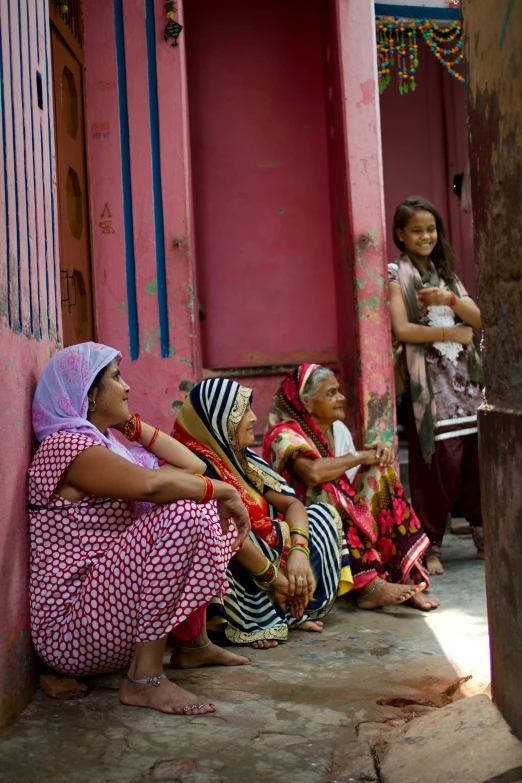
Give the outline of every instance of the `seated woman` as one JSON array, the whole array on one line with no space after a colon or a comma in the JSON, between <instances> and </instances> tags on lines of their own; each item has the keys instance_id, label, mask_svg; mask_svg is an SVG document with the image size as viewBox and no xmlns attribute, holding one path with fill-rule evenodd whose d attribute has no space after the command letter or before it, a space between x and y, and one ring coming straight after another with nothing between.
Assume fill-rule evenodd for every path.
<instances>
[{"instance_id":1,"label":"seated woman","mask_svg":"<svg viewBox=\"0 0 522 783\"><path fill-rule=\"evenodd\" d=\"M264 457L296 490L297 497L307 504L322 501L333 504L342 517L350 550L354 585L358 592L358 606L368 609L410 601L413 606L425 610L436 608L440 602L421 593L429 584L429 575L421 559L429 543L392 467L394 455L390 448L377 443L361 452L355 451L350 433L342 423L344 416L344 399L334 374L325 367L304 364L292 372L282 383L274 399L264 442Z\"/></svg>"},{"instance_id":2,"label":"seated woman","mask_svg":"<svg viewBox=\"0 0 522 783\"><path fill-rule=\"evenodd\" d=\"M253 427L257 419L251 408L252 391L230 380L212 379L196 385L182 406L171 434L206 462L208 474L227 482L237 490L250 515L251 534L230 562L227 573L231 590L224 598L225 635L231 642L265 649L287 639L289 627L320 632L323 624L318 620L326 615L335 600L342 576L342 591L349 589L352 583L349 566L342 570L341 555L342 523L334 508L321 503L305 508L295 497L293 490L249 447L254 441Z\"/></svg>"},{"instance_id":3,"label":"seated woman","mask_svg":"<svg viewBox=\"0 0 522 783\"><path fill-rule=\"evenodd\" d=\"M42 660L60 673L78 676L116 671L129 667L119 691L122 704L149 707L168 713L196 715L215 711L214 705L172 684L163 672L163 654L169 632L181 643L170 662L180 668L208 664L237 665L249 661L210 644L205 631L205 609L213 597L227 593L226 567L234 548L244 541L250 529L249 518L236 490L226 483L204 478L205 464L170 437L128 413L129 388L119 372L120 352L91 342L65 348L51 359L39 380L33 404L33 427L40 444L29 472L30 524L30 609L33 643ZM109 427L116 428L138 445L131 453L110 434ZM238 532L227 528L229 519Z\"/></svg>"}]
</instances>

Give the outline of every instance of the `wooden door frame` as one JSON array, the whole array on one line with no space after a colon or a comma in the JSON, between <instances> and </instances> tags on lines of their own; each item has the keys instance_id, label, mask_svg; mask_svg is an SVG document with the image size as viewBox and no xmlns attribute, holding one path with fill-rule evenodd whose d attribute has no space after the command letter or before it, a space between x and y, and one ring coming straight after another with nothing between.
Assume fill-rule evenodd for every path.
<instances>
[{"instance_id":1,"label":"wooden door frame","mask_svg":"<svg viewBox=\"0 0 522 783\"><path fill-rule=\"evenodd\" d=\"M85 225L90 278L92 321L92 332L93 340L98 341L98 335L96 313L96 290L94 272L92 224L90 193L91 188L89 166L86 95L85 53L83 48L73 35L56 6L54 0L49 0L48 4L49 10L49 19L51 26L69 49L80 65L81 73L81 94L83 113L84 148L83 152L85 171L86 194L85 192L86 216ZM55 138L55 155L58 159L58 141L56 131L56 117L53 131ZM58 202L58 229L60 226L60 218L59 189L57 182L56 190ZM56 116L56 104L53 90L53 100ZM82 29L83 27L83 6L81 11ZM53 84L54 73L52 75L51 84ZM60 261L61 263L61 252L59 246ZM83 0L78 0L81 6ZM51 48L51 63L53 63ZM60 285L60 300L61 298L61 283ZM58 167L56 162L56 172Z\"/></svg>"}]
</instances>

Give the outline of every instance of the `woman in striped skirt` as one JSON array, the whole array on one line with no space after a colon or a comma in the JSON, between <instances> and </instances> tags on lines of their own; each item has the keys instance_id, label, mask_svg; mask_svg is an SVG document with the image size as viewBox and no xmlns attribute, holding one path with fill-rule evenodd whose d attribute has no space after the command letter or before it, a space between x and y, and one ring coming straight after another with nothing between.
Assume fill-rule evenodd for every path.
<instances>
[{"instance_id":1,"label":"woman in striped skirt","mask_svg":"<svg viewBox=\"0 0 522 783\"><path fill-rule=\"evenodd\" d=\"M336 510L327 504L318 503L305 509L289 485L279 476L250 447L254 441L253 428L257 418L251 408L252 391L230 380L210 379L196 385L180 410L172 435L207 462L207 475L233 484L250 514L252 532L240 551L230 561L227 573L231 589L223 601L210 606L207 615L211 628L222 621L227 640L237 644L249 644L257 648L267 648L287 639L289 627L321 632L323 624L320 620L328 613L337 595L347 592L353 586L347 548L343 543L341 520Z\"/></svg>"}]
</instances>

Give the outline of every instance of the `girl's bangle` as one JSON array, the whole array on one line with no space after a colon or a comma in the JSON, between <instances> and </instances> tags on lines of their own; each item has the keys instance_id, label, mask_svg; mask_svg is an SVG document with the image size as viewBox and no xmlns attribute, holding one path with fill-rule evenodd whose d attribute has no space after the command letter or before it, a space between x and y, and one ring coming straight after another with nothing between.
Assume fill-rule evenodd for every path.
<instances>
[{"instance_id":1,"label":"girl's bangle","mask_svg":"<svg viewBox=\"0 0 522 783\"><path fill-rule=\"evenodd\" d=\"M140 419L139 414L133 414L129 420L125 425L123 429L123 435L130 441L134 442L138 440L141 435L141 423Z\"/></svg>"},{"instance_id":2,"label":"girl's bangle","mask_svg":"<svg viewBox=\"0 0 522 783\"><path fill-rule=\"evenodd\" d=\"M290 547L288 551L288 556L293 551L300 551L306 554L307 557L310 558L310 553L308 548L304 546L300 545L294 545Z\"/></svg>"},{"instance_id":3,"label":"girl's bangle","mask_svg":"<svg viewBox=\"0 0 522 783\"><path fill-rule=\"evenodd\" d=\"M290 534L299 534L303 536L308 540L309 538L309 532L301 528L296 527L292 527L291 529L290 527Z\"/></svg>"},{"instance_id":4,"label":"girl's bangle","mask_svg":"<svg viewBox=\"0 0 522 783\"><path fill-rule=\"evenodd\" d=\"M148 445L145 447L147 451L151 451L152 448L158 437L160 433L160 429L159 428L155 428L153 435Z\"/></svg>"},{"instance_id":5,"label":"girl's bangle","mask_svg":"<svg viewBox=\"0 0 522 783\"><path fill-rule=\"evenodd\" d=\"M455 304L456 300L456 296L454 291L452 291L450 297L450 301L449 306L453 308Z\"/></svg>"},{"instance_id":6,"label":"girl's bangle","mask_svg":"<svg viewBox=\"0 0 522 783\"><path fill-rule=\"evenodd\" d=\"M214 485L212 481L207 477L201 474L196 474L194 475L202 479L205 485L205 489L203 494L201 498L195 502L199 504L204 504L209 502L213 498L214 494Z\"/></svg>"}]
</instances>

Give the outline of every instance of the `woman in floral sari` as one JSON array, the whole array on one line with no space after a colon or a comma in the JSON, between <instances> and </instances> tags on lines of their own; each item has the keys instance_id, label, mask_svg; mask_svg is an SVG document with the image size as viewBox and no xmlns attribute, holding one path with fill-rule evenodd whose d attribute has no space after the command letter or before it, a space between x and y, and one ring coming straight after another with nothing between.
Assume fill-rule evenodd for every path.
<instances>
[{"instance_id":1,"label":"woman in floral sari","mask_svg":"<svg viewBox=\"0 0 522 783\"><path fill-rule=\"evenodd\" d=\"M274 399L264 443L264 457L294 488L298 498L307 504L323 501L334 505L341 515L352 560L351 564L355 587L358 591L358 605L365 610L410 601L415 607L425 610L436 608L440 602L423 594L423 590L429 585L429 575L421 559L429 543L392 467L394 457L392 449L377 443L361 452L356 452L349 432L342 422L345 414L338 382L331 371L318 365L304 364L292 372L282 383Z\"/></svg>"},{"instance_id":2,"label":"woman in floral sari","mask_svg":"<svg viewBox=\"0 0 522 783\"><path fill-rule=\"evenodd\" d=\"M216 603L208 610L227 622L225 633L228 640L237 644L250 644L257 648L267 648L287 639L289 627L303 630L322 631L322 622L318 621L327 614L339 592L346 592L352 585L346 545L342 553L342 522L334 508L318 502L306 510L293 491L249 446L254 441L253 428L256 418L250 406L253 391L229 380L211 379L196 385L184 403L176 420L172 435L206 462L208 475L229 483L237 490L250 515L252 532L239 553L230 561L227 573L231 591L222 602Z\"/></svg>"}]
</instances>

